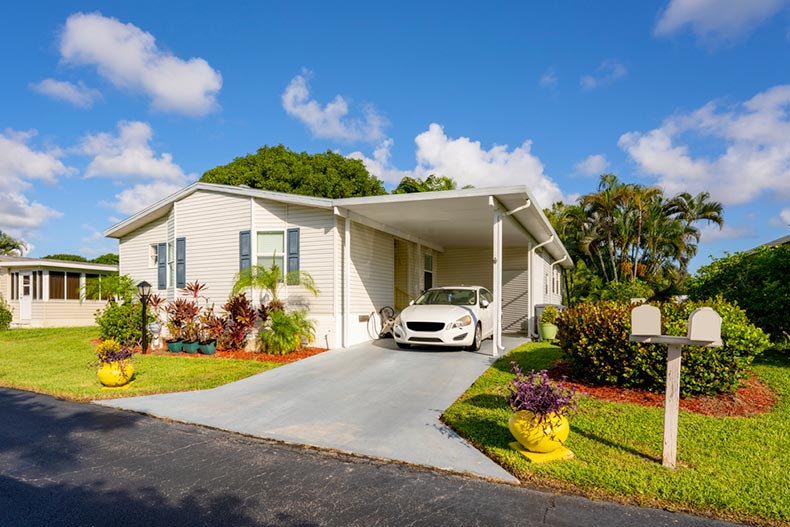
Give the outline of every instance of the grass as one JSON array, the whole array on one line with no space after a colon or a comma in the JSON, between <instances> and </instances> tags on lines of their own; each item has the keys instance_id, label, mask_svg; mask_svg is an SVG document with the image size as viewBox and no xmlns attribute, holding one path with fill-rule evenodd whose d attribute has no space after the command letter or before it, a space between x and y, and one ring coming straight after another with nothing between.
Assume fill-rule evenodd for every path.
<instances>
[{"instance_id":1,"label":"grass","mask_svg":"<svg viewBox=\"0 0 790 527\"><path fill-rule=\"evenodd\" d=\"M134 355L135 375L132 384L126 388L107 389L100 384L96 375L96 368L89 366L95 357L91 340L98 338L98 328L49 328L45 329L16 329L8 331L0 331L0 387L14 388L46 394L65 399L81 401L213 388L278 366L278 363L224 359L200 359L185 357L141 355Z\"/></svg>"},{"instance_id":2,"label":"grass","mask_svg":"<svg viewBox=\"0 0 790 527\"><path fill-rule=\"evenodd\" d=\"M750 418L717 418L680 411L678 469L673 471L662 466L663 409L582 398L579 414L571 421L572 431L566 445L576 454L573 460L535 466L507 446L513 439L506 425L511 412L496 389L512 378L509 361L516 360L525 371L547 368L560 355L557 347L534 342L516 349L492 365L465 394L443 414L445 422L522 481L598 497L761 524L790 525L790 488L787 471L790 466L790 354L776 350L767 352L756 360L753 368L758 377L775 391L780 401L770 413Z\"/></svg>"}]
</instances>

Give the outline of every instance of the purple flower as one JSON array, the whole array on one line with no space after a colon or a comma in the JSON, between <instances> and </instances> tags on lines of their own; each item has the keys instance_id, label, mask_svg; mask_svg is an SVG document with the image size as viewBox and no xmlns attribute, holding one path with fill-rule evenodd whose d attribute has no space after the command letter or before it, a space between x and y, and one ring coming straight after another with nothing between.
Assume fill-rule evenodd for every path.
<instances>
[{"instance_id":1,"label":"purple flower","mask_svg":"<svg viewBox=\"0 0 790 527\"><path fill-rule=\"evenodd\" d=\"M516 362L511 360L512 370L516 375L504 388L506 392L505 399L514 411L532 411L535 415L536 424L548 421L551 413L566 417L574 415L578 409L578 397L574 386L569 389L564 387L564 379L558 383L554 383L550 379L545 369L538 372L532 371L528 374L524 374Z\"/></svg>"}]
</instances>

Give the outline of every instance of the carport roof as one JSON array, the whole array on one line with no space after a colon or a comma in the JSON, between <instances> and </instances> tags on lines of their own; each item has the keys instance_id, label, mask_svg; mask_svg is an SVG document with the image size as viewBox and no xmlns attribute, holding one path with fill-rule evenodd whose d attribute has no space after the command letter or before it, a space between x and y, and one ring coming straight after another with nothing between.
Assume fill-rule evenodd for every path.
<instances>
[{"instance_id":1,"label":"carport roof","mask_svg":"<svg viewBox=\"0 0 790 527\"><path fill-rule=\"evenodd\" d=\"M504 246L521 246L549 241L544 248L556 262L565 258L560 264L567 269L573 266L572 260L546 217L526 186L500 187L389 195L333 200L334 207L350 211L353 219L366 219L373 223L414 237L431 245L444 248L459 247L476 247L485 248L493 246L493 206L503 213L510 213L504 223L503 236Z\"/></svg>"}]
</instances>

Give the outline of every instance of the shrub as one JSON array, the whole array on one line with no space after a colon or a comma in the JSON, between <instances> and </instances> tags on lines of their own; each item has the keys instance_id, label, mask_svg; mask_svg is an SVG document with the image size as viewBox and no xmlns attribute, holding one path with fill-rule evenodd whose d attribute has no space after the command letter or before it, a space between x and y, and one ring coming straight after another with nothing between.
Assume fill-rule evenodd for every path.
<instances>
[{"instance_id":1,"label":"shrub","mask_svg":"<svg viewBox=\"0 0 790 527\"><path fill-rule=\"evenodd\" d=\"M710 264L699 269L695 276L688 281L688 293L691 299L711 298L721 294L729 302L736 302L746 313L752 322L770 334L774 342L790 337L790 282L787 278L790 274L790 245L774 247L764 247L751 252L743 252L716 259Z\"/></svg>"},{"instance_id":2,"label":"shrub","mask_svg":"<svg viewBox=\"0 0 790 527\"><path fill-rule=\"evenodd\" d=\"M9 329L13 316L13 314L9 305L5 300L1 294L0 297L0 330L5 330Z\"/></svg>"},{"instance_id":3,"label":"shrub","mask_svg":"<svg viewBox=\"0 0 790 527\"><path fill-rule=\"evenodd\" d=\"M306 311L301 310L290 313L280 310L269 311L268 320L258 333L258 338L262 348L265 352L280 355L291 353L301 348L303 338L311 342L314 338L314 323L308 319Z\"/></svg>"},{"instance_id":4,"label":"shrub","mask_svg":"<svg viewBox=\"0 0 790 527\"><path fill-rule=\"evenodd\" d=\"M506 392L505 399L509 406L515 411L531 411L535 416L533 426L550 424L552 414L565 417L570 417L578 411L578 398L575 387L565 388L563 382L555 383L550 380L546 370L538 372L532 371L528 374L524 374L516 362L511 360L512 369L516 376L500 389Z\"/></svg>"},{"instance_id":5,"label":"shrub","mask_svg":"<svg viewBox=\"0 0 790 527\"><path fill-rule=\"evenodd\" d=\"M539 319L540 323L556 324L557 319L559 314L557 309L554 305L550 305L545 307Z\"/></svg>"},{"instance_id":6,"label":"shrub","mask_svg":"<svg viewBox=\"0 0 790 527\"><path fill-rule=\"evenodd\" d=\"M231 297L223 307L226 314L223 320L224 329L217 341L217 346L222 349L244 349L248 338L254 327L257 315L245 293L241 293Z\"/></svg>"},{"instance_id":7,"label":"shrub","mask_svg":"<svg viewBox=\"0 0 790 527\"><path fill-rule=\"evenodd\" d=\"M628 302L633 298L640 298L649 299L653 298L655 293L651 287L643 281L637 279L633 281L628 280L616 282L610 282L601 290L601 299Z\"/></svg>"},{"instance_id":8,"label":"shrub","mask_svg":"<svg viewBox=\"0 0 790 527\"><path fill-rule=\"evenodd\" d=\"M666 373L666 345L655 345L630 342L630 313L632 305L606 301L596 304L581 304L565 310L558 321L558 337L564 357L576 377L598 384L647 389L656 392L664 392ZM734 391L746 375L746 369L753 359L767 347L768 339L764 332L750 323L742 309L720 298L703 302L666 303L659 306L662 312L663 334L687 335L687 319L693 310L704 305L711 307L722 316L722 346L714 348L687 346L682 347L681 393L684 397L695 394L711 394Z\"/></svg>"},{"instance_id":9,"label":"shrub","mask_svg":"<svg viewBox=\"0 0 790 527\"><path fill-rule=\"evenodd\" d=\"M128 345L135 345L140 343L142 339L142 333L141 329L142 319L141 303L128 301L120 304L110 301L102 310L98 310L95 315L95 320L100 329L100 337L105 340L112 339L118 342Z\"/></svg>"}]
</instances>

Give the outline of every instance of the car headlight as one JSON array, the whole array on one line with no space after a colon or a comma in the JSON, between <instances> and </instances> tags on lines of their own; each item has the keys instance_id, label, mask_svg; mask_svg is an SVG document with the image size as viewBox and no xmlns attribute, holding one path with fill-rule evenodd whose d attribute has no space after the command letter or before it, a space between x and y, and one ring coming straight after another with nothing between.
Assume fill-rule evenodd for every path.
<instances>
[{"instance_id":1,"label":"car headlight","mask_svg":"<svg viewBox=\"0 0 790 527\"><path fill-rule=\"evenodd\" d=\"M472 317L469 315L465 315L451 324L451 329L464 327L472 325Z\"/></svg>"},{"instance_id":2,"label":"car headlight","mask_svg":"<svg viewBox=\"0 0 790 527\"><path fill-rule=\"evenodd\" d=\"M394 325L396 326L400 326L401 324L401 319L400 314L396 316L394 320Z\"/></svg>"}]
</instances>

